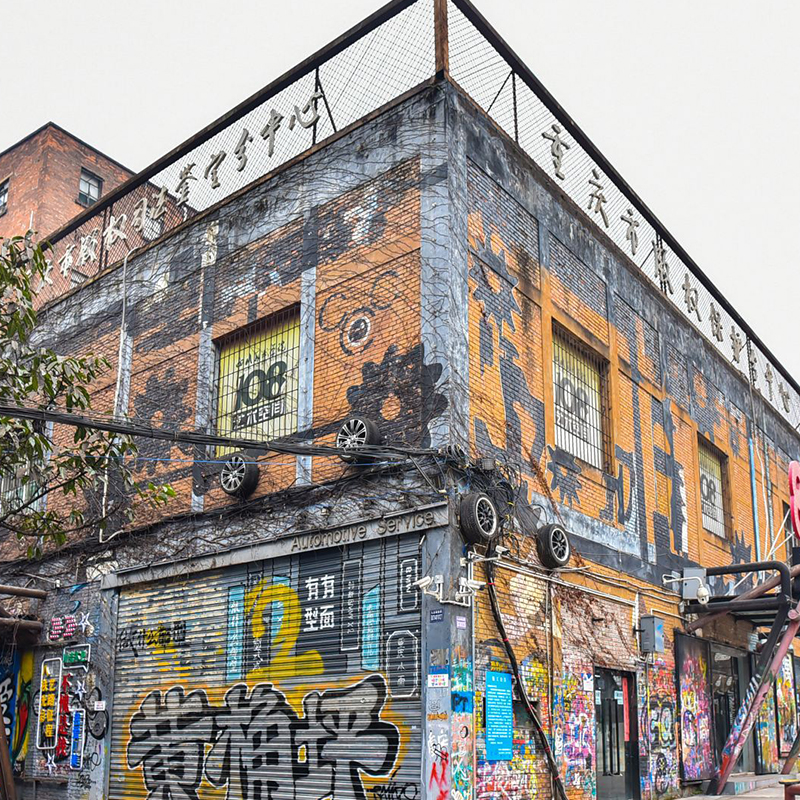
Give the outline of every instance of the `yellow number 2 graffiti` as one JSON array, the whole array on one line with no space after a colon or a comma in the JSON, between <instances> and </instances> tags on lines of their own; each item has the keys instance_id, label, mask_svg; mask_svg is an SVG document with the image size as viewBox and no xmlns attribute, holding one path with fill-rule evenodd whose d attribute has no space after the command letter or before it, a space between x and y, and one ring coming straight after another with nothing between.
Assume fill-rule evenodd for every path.
<instances>
[{"instance_id":1,"label":"yellow number 2 graffiti","mask_svg":"<svg viewBox=\"0 0 800 800\"><path fill-rule=\"evenodd\" d=\"M248 615L255 644L270 645L273 655L266 666L257 667L248 673L248 680L253 681L276 683L296 675L316 675L324 673L324 664L321 656L316 649L293 655L299 633L302 616L298 595L291 587L273 582L271 578L265 578L246 593L245 609ZM280 626L272 638L272 643L268 642L268 633L272 629L272 615L277 613L273 603L280 607ZM269 607L271 615L266 614Z\"/></svg>"}]
</instances>

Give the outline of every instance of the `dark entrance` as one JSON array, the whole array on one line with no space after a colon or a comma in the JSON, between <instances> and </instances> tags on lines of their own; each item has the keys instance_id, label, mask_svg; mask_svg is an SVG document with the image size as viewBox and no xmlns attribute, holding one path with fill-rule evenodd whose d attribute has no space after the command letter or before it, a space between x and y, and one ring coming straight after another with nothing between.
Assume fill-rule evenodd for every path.
<instances>
[{"instance_id":1,"label":"dark entrance","mask_svg":"<svg viewBox=\"0 0 800 800\"><path fill-rule=\"evenodd\" d=\"M598 800L638 800L640 795L637 726L637 710L635 684L632 674L597 667L595 671L596 750L597 757L596 770L596 787Z\"/></svg>"},{"instance_id":2,"label":"dark entrance","mask_svg":"<svg viewBox=\"0 0 800 800\"><path fill-rule=\"evenodd\" d=\"M721 759L722 751L732 728L741 700L742 689L746 690L750 675L747 660L747 653L712 642L711 647L711 680L713 695L715 749L717 764ZM752 736L743 749L735 768L735 772L748 772L754 770Z\"/></svg>"}]
</instances>

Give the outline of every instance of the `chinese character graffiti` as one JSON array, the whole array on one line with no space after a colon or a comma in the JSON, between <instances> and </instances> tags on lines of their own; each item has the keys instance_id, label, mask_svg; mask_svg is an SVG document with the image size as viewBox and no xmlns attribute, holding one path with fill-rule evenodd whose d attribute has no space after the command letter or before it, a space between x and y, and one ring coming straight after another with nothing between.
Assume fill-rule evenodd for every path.
<instances>
[{"instance_id":1,"label":"chinese character graffiti","mask_svg":"<svg viewBox=\"0 0 800 800\"><path fill-rule=\"evenodd\" d=\"M182 687L173 687L162 695L161 691L151 692L143 701L138 712L132 717L130 726L131 736L127 749L127 760L129 768L142 767L144 782L150 797L165 800L176 798L198 800L197 790L202 779L205 747L211 740L213 717L204 691L198 690L186 695Z\"/></svg>"},{"instance_id":2,"label":"chinese character graffiti","mask_svg":"<svg viewBox=\"0 0 800 800\"><path fill-rule=\"evenodd\" d=\"M131 719L127 758L129 769L141 768L149 798L197 800L203 777L214 787L227 787L226 797L253 800L292 800L302 789L339 800L367 800L362 776L383 777L390 776L398 756L400 739L398 727L381 717L389 693L383 675L373 674L348 687L309 692L303 699L303 716L299 716L281 691L268 683L258 684L249 692L247 684L237 684L226 693L222 707L210 706L204 689L185 694L183 687L151 691Z\"/></svg>"}]
</instances>

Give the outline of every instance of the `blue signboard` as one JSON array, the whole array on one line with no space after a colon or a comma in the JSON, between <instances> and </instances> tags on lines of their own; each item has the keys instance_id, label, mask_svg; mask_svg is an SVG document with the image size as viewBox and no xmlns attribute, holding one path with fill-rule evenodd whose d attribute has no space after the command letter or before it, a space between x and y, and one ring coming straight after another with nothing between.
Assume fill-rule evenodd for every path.
<instances>
[{"instance_id":1,"label":"blue signboard","mask_svg":"<svg viewBox=\"0 0 800 800\"><path fill-rule=\"evenodd\" d=\"M513 720L512 687L511 674L487 671L485 696L486 710L485 716L486 732L485 736L487 761L511 760L513 756Z\"/></svg>"},{"instance_id":2,"label":"blue signboard","mask_svg":"<svg viewBox=\"0 0 800 800\"><path fill-rule=\"evenodd\" d=\"M243 585L229 587L228 592L227 648L226 659L227 682L241 680L243 676L243 655L245 620L245 589Z\"/></svg>"},{"instance_id":3,"label":"blue signboard","mask_svg":"<svg viewBox=\"0 0 800 800\"><path fill-rule=\"evenodd\" d=\"M367 670L378 670L380 666L381 596L381 586L375 586L364 595L362 603L362 669Z\"/></svg>"}]
</instances>

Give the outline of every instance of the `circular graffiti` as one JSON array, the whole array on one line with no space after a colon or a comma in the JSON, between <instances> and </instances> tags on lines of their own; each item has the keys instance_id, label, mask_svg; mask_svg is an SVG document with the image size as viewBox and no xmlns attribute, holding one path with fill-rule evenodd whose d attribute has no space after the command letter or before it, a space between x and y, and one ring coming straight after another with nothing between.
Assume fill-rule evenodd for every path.
<instances>
[{"instance_id":1,"label":"circular graffiti","mask_svg":"<svg viewBox=\"0 0 800 800\"><path fill-rule=\"evenodd\" d=\"M654 790L657 796L663 796L669 792L671 783L671 772L668 760L664 753L658 753L655 758L654 779Z\"/></svg>"}]
</instances>

